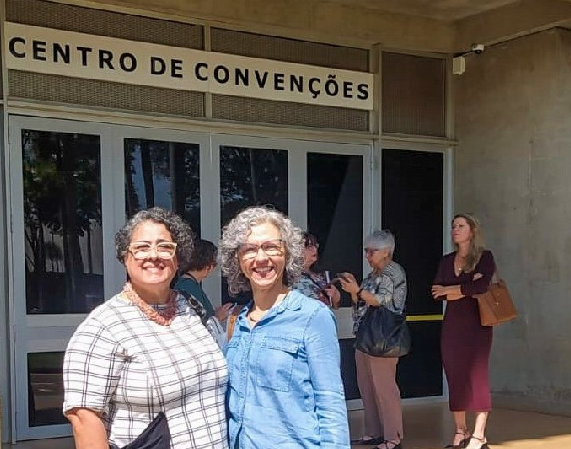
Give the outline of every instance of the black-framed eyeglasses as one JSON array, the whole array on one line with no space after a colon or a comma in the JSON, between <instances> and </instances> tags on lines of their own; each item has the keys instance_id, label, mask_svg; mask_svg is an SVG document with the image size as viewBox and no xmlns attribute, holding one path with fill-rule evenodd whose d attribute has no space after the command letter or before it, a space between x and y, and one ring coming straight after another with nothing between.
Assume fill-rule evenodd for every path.
<instances>
[{"instance_id":1,"label":"black-framed eyeglasses","mask_svg":"<svg viewBox=\"0 0 571 449\"><path fill-rule=\"evenodd\" d=\"M258 244L252 243L245 243L241 245L238 251L238 255L242 258L247 259L252 259L256 258L258 254L260 249L268 256L277 256L283 254L283 243L281 239L276 239L262 242Z\"/></svg>"}]
</instances>

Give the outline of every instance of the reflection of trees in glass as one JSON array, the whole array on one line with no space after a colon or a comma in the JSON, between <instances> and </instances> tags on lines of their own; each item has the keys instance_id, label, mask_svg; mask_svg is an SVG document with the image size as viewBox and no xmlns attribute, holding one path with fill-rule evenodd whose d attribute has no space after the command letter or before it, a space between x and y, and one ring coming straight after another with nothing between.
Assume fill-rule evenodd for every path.
<instances>
[{"instance_id":1,"label":"reflection of trees in glass","mask_svg":"<svg viewBox=\"0 0 571 449\"><path fill-rule=\"evenodd\" d=\"M92 269L91 238L91 228L94 223L101 225L99 137L95 136L22 130L25 233L27 246L25 267L28 281L27 290L28 310L52 313L83 311L84 292L82 283L85 270L80 244L80 237L87 237L88 269ZM54 286L58 284L52 265L48 271L46 263L48 259L58 262L63 259L63 279L58 278L63 284L63 291L56 292ZM61 237L61 247L54 241L53 236ZM62 292L65 297L64 303L56 296ZM51 236L46 242L46 230ZM66 310L49 310L62 307Z\"/></svg>"},{"instance_id":2,"label":"reflection of trees in glass","mask_svg":"<svg viewBox=\"0 0 571 449\"><path fill-rule=\"evenodd\" d=\"M199 170L199 145L182 143L154 141L137 139L125 139L126 206L127 215L131 216L140 210L155 206L160 206L174 211L187 220L195 231L199 232L200 226L200 193Z\"/></svg>"},{"instance_id":3,"label":"reflection of trees in glass","mask_svg":"<svg viewBox=\"0 0 571 449\"><path fill-rule=\"evenodd\" d=\"M272 205L286 214L288 210L288 160L287 151L281 150L257 149L223 146L220 149L220 174L221 214L222 224L225 224L243 208L254 205Z\"/></svg>"}]
</instances>

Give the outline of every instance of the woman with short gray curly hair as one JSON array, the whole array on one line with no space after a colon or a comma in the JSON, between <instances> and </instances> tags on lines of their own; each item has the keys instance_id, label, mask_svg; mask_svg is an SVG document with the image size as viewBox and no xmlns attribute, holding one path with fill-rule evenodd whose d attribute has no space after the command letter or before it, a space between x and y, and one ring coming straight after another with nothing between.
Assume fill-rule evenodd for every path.
<instances>
[{"instance_id":1,"label":"woman with short gray curly hair","mask_svg":"<svg viewBox=\"0 0 571 449\"><path fill-rule=\"evenodd\" d=\"M240 268L237 254L241 244L246 240L252 226L264 223L270 223L278 228L285 251L285 258L284 285L291 287L303 272L303 233L300 229L295 227L291 220L279 212L265 207L251 207L238 214L223 230L223 236L219 249L222 273L226 277L230 293L235 294L251 290L250 283Z\"/></svg>"},{"instance_id":2,"label":"woman with short gray curly hair","mask_svg":"<svg viewBox=\"0 0 571 449\"><path fill-rule=\"evenodd\" d=\"M228 449L225 398L227 383L227 366L222 353L201 320L202 310L169 287L181 263L186 263L192 254L193 236L191 228L175 213L159 208L153 208L136 213L116 234L116 255L126 269L127 281L121 292L95 309L78 328L69 343L64 359L63 373L65 396L63 410L72 425L76 447L110 449L127 446L136 440L139 448L144 441L155 449Z\"/></svg>"},{"instance_id":3,"label":"woman with short gray curly hair","mask_svg":"<svg viewBox=\"0 0 571 449\"><path fill-rule=\"evenodd\" d=\"M243 449L254 447L298 447L328 449L346 449L350 447L347 417L340 371L340 355L333 314L324 304L310 299L291 287L299 276L303 266L303 234L289 219L279 212L265 207L252 207L241 212L225 227L219 247L222 271L227 277L232 293L251 290L253 300L242 309L236 320L232 338L228 345L229 387L228 404L230 448Z\"/></svg>"}]
</instances>

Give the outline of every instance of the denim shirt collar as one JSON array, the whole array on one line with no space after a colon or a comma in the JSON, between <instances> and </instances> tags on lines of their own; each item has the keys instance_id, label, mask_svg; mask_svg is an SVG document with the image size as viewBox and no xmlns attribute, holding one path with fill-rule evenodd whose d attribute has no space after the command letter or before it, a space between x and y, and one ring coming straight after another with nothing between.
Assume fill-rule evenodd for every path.
<instances>
[{"instance_id":1,"label":"denim shirt collar","mask_svg":"<svg viewBox=\"0 0 571 449\"><path fill-rule=\"evenodd\" d=\"M286 310L298 310L302 307L302 302L305 297L295 290L290 290L286 295L282 302L276 306L271 308L268 312L260 321L260 323L265 321L269 318L275 315L279 315ZM255 302L252 299L244 308L240 314L239 320L245 322L246 316Z\"/></svg>"}]
</instances>

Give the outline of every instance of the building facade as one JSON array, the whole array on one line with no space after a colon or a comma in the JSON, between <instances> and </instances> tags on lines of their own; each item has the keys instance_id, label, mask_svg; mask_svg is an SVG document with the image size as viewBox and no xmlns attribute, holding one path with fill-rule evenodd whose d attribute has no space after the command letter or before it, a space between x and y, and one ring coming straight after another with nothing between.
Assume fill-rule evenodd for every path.
<instances>
[{"instance_id":1,"label":"building facade","mask_svg":"<svg viewBox=\"0 0 571 449\"><path fill-rule=\"evenodd\" d=\"M486 9L466 0L439 10L439 1L424 9L419 1L407 1L396 7L385 1L220 1L84 1L2 0L2 181L0 295L0 389L4 441L69 435L70 429L61 413L61 361L69 337L90 310L122 288L124 270L114 257L113 234L135 211L152 206L165 206L181 214L202 238L216 241L224 224L241 208L254 204L272 204L319 237L323 265L334 272L351 271L362 277L368 270L361 251L364 236L377 227L392 229L398 241L395 257L407 270L410 291L407 305L414 349L398 366L402 397L421 400L446 397L438 347L443 306L430 298L430 284L441 254L449 250L448 224L455 210L471 211L483 219L491 247L514 294L521 318L497 331L492 364L493 387L497 402L568 413L565 377L571 371L557 356L567 348L564 261L566 205L565 149L570 137L569 32L564 26L571 16L571 2L491 2ZM354 370L349 300L337 313L346 394L350 409L360 405ZM215 303L227 300L223 281L215 275L204 286ZM475 41L488 48L480 56L469 52ZM530 357L539 355L541 363L530 366Z\"/></svg>"}]
</instances>

